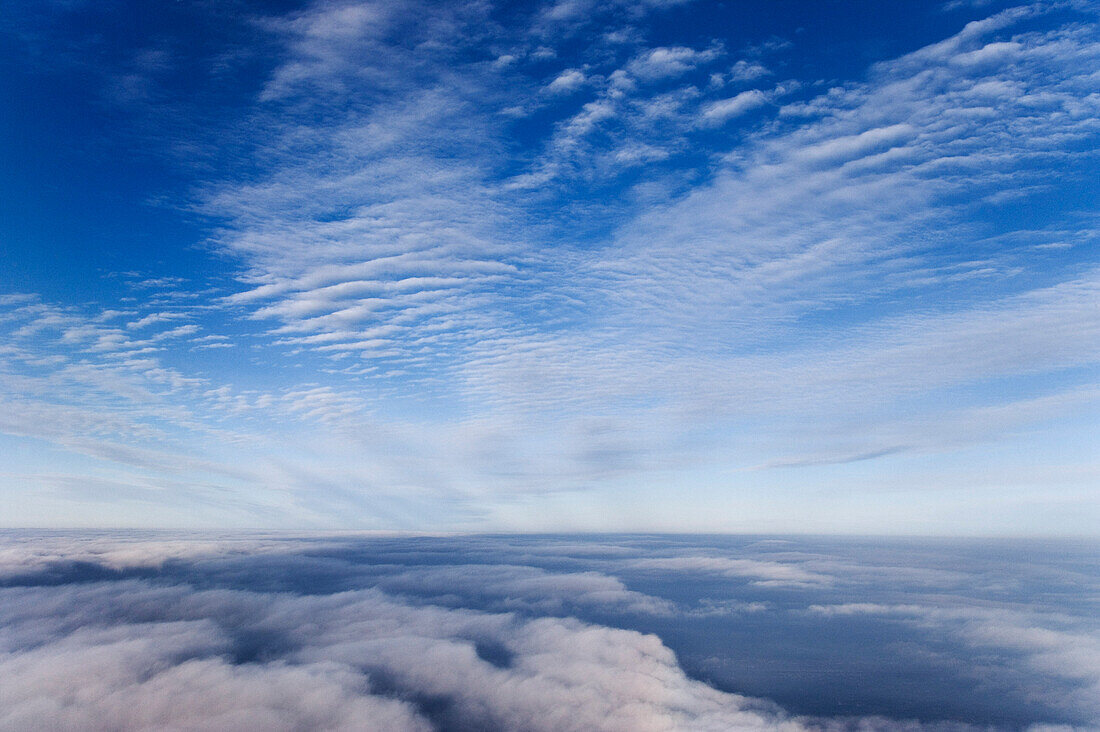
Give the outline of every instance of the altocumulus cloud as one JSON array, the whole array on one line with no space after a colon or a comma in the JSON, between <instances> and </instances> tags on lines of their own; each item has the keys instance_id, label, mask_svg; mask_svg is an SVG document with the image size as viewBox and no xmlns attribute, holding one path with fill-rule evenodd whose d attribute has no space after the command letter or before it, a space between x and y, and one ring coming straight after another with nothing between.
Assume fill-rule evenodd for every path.
<instances>
[{"instance_id":1,"label":"altocumulus cloud","mask_svg":"<svg viewBox=\"0 0 1100 732\"><path fill-rule=\"evenodd\" d=\"M112 272L94 296L56 283L24 282L30 293L0 293L0 448L28 456L4 468L11 520L21 525L330 527L452 530L580 528L576 516L599 517L597 529L760 530L757 524L733 524L716 487L727 484L761 507L771 528L790 531L792 510L775 487L813 486L821 529L866 531L904 515L906 530L951 529L983 480L991 530L1090 531L1092 453L1070 437L1097 414L1098 325L1095 194L1100 46L1094 2L897 4L870 35L860 8L806 4L787 13L740 3L524 3L341 0L269 6L164 4L165 32L108 40L128 11L117 5L13 7L0 63L55 97L56 120L25 99L28 126L92 117L69 131L76 150L105 135L120 153L116 171L131 170L128 155L163 159L167 168L132 200L176 200L206 254L181 263L131 237L145 226L122 216L109 227L134 271ZM849 511L818 491L840 465L887 466L915 510L876 513L882 481L857 478ZM52 243L25 240L28 271L54 272ZM111 117L64 92L87 84L114 101ZM629 491L640 513L627 524L581 504L618 506ZM700 488L676 493L647 488L657 473ZM1042 436L1043 461L1015 464L1001 456L1034 454L1031 430ZM118 179L108 193L126 198L134 181ZM105 168L66 176L85 185ZM83 50L50 57L39 48Z\"/></svg>"}]
</instances>

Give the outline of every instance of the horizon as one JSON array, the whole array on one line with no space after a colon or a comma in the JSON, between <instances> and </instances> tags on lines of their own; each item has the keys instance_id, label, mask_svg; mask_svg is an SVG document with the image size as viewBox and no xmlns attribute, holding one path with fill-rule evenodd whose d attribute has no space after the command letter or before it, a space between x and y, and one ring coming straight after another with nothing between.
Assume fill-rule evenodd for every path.
<instances>
[{"instance_id":1,"label":"horizon","mask_svg":"<svg viewBox=\"0 0 1100 732\"><path fill-rule=\"evenodd\" d=\"M272 529L243 527L221 528L195 528L160 526L148 527L122 526L13 526L0 526L0 534L101 534L115 536L122 534L133 536L163 534L186 536L218 535L247 537L257 535L286 538L330 537L369 538L531 537L536 538L568 537L694 537L776 539L847 539L888 542L895 539L901 541L956 542L1033 542L1076 543L1098 547L1098 538L1092 535L1050 534L957 534L851 533L800 533L658 530L637 529L618 531L541 530L535 531L373 529Z\"/></svg>"},{"instance_id":2,"label":"horizon","mask_svg":"<svg viewBox=\"0 0 1100 732\"><path fill-rule=\"evenodd\" d=\"M151 732L1100 732L1100 1L1079 0L18 0L0 11L0 731Z\"/></svg>"}]
</instances>

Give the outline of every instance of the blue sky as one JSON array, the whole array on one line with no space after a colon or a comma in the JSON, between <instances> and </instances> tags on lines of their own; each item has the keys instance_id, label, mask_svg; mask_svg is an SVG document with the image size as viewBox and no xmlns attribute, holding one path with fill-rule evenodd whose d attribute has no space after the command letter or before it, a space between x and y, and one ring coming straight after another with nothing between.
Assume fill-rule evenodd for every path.
<instances>
[{"instance_id":1,"label":"blue sky","mask_svg":"<svg viewBox=\"0 0 1100 732\"><path fill-rule=\"evenodd\" d=\"M962 534L1096 534L1100 519L1095 441L1100 427L1097 143L1100 138L1100 42L1094 3L574 2L548 3L17 3L0 13L0 490L3 525L556 530L665 530Z\"/></svg>"}]
</instances>

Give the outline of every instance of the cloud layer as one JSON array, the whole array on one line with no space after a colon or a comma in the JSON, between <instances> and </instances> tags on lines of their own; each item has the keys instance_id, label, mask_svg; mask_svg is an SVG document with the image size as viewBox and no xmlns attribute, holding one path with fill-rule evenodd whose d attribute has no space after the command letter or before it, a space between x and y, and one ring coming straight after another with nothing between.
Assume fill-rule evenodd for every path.
<instances>
[{"instance_id":1,"label":"cloud layer","mask_svg":"<svg viewBox=\"0 0 1100 732\"><path fill-rule=\"evenodd\" d=\"M459 537L243 536L15 534L5 534L0 579L0 729L77 729L368 729L633 730L1018 729L1054 723L1087 727L1100 719L1096 698L1095 552L1086 545L1020 546L1022 563L1002 544L633 537ZM800 714L734 691L739 687L788 701ZM844 701L830 713L830 698Z\"/></svg>"}]
</instances>

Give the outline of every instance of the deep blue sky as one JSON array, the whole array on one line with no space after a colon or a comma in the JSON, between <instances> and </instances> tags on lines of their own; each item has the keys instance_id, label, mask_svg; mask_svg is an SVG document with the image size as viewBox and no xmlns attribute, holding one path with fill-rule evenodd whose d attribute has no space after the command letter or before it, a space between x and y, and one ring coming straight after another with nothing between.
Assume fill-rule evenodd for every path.
<instances>
[{"instance_id":1,"label":"deep blue sky","mask_svg":"<svg viewBox=\"0 0 1100 732\"><path fill-rule=\"evenodd\" d=\"M5 525L739 530L962 534L1095 534L1100 521L1098 434L1097 149L1100 125L1096 7L1090 3L574 2L545 3L14 3L0 11L0 487Z\"/></svg>"}]
</instances>

